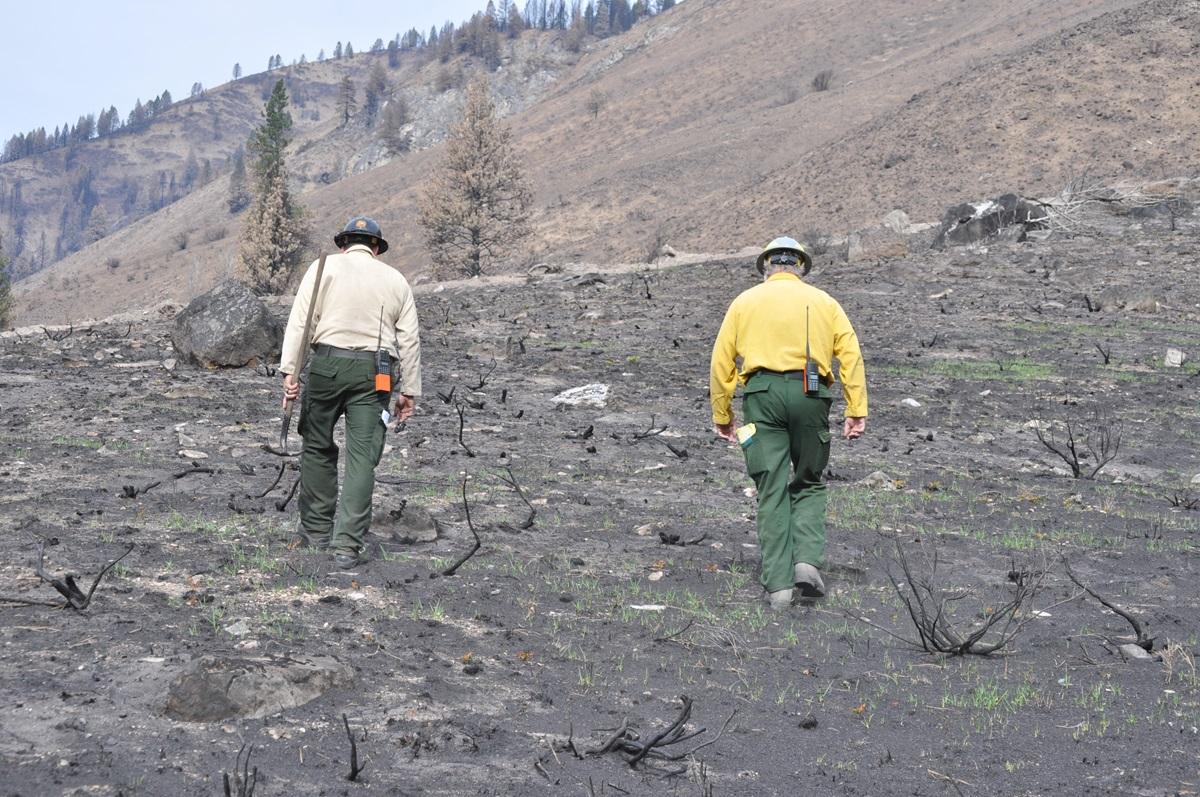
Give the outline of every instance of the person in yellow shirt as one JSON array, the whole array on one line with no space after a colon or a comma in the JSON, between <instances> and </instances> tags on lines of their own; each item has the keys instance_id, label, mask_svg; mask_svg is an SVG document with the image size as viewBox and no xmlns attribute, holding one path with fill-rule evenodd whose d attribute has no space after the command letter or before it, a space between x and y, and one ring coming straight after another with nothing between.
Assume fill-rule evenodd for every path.
<instances>
[{"instance_id":1,"label":"person in yellow shirt","mask_svg":"<svg viewBox=\"0 0 1200 797\"><path fill-rule=\"evenodd\" d=\"M333 551L336 566L347 570L362 563L364 539L371 520L374 472L383 451L394 372L399 364L399 390L390 414L400 423L411 417L421 390L421 361L417 310L409 284L400 272L376 258L389 247L374 219L356 216L333 238L341 253L327 256L312 314L311 355L301 406L299 430L304 439L299 500L301 544ZM302 396L298 370L307 317L319 266L315 261L305 274L292 307L282 347L281 364L285 401ZM346 474L340 494L338 488L338 447L334 440L334 427L341 416L345 417ZM390 376L383 382L375 381L380 368Z\"/></svg>"},{"instance_id":2,"label":"person in yellow shirt","mask_svg":"<svg viewBox=\"0 0 1200 797\"><path fill-rule=\"evenodd\" d=\"M840 304L825 292L801 280L811 269L812 260L803 244L785 236L769 242L755 262L764 282L741 293L730 305L718 333L711 356L710 393L714 430L719 437L742 445L748 472L758 489L757 531L762 564L761 580L772 608L783 609L790 605L797 588L803 597L821 597L826 592L820 570L824 566L826 489L822 476L828 464L830 448L829 414L832 402L833 364L836 357L846 407L843 435L848 441L864 434L868 407L865 371L856 333ZM731 403L739 380L744 384L743 407L745 426L737 429Z\"/></svg>"}]
</instances>

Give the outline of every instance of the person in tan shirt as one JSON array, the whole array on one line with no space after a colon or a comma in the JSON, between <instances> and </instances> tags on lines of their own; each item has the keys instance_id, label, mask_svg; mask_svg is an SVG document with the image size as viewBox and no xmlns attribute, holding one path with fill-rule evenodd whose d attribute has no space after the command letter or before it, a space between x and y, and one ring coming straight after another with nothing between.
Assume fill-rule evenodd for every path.
<instances>
[{"instance_id":1,"label":"person in tan shirt","mask_svg":"<svg viewBox=\"0 0 1200 797\"><path fill-rule=\"evenodd\" d=\"M312 314L311 357L303 393L297 371L319 262L309 266L293 303L283 343L280 365L285 401L301 398L300 432L304 440L299 503L301 544L332 549L336 564L345 570L363 563L363 539L370 523L375 469L382 454L391 392L376 381L379 360L390 377L398 377L399 388L391 414L397 423L408 420L421 393L421 365L418 316L411 288L400 272L376 258L389 248L377 222L367 217L354 217L334 239L341 253L327 256ZM346 465L340 500L337 479L338 448L333 437L334 425L345 416Z\"/></svg>"}]
</instances>

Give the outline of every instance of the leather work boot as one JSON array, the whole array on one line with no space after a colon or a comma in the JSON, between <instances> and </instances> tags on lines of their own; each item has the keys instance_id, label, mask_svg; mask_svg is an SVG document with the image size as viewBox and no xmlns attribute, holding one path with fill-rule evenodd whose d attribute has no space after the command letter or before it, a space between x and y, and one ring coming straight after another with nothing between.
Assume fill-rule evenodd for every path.
<instances>
[{"instance_id":1,"label":"leather work boot","mask_svg":"<svg viewBox=\"0 0 1200 797\"><path fill-rule=\"evenodd\" d=\"M811 564L801 562L794 565L794 581L803 598L816 598L823 597L826 593L824 584L819 570Z\"/></svg>"},{"instance_id":2,"label":"leather work boot","mask_svg":"<svg viewBox=\"0 0 1200 797\"><path fill-rule=\"evenodd\" d=\"M768 593L768 600L769 606L772 610L781 611L790 608L792 602L794 590L790 588L776 591Z\"/></svg>"},{"instance_id":3,"label":"leather work boot","mask_svg":"<svg viewBox=\"0 0 1200 797\"><path fill-rule=\"evenodd\" d=\"M339 549L334 552L334 562L337 568L344 570L354 569L367 561L359 552L347 549Z\"/></svg>"}]
</instances>

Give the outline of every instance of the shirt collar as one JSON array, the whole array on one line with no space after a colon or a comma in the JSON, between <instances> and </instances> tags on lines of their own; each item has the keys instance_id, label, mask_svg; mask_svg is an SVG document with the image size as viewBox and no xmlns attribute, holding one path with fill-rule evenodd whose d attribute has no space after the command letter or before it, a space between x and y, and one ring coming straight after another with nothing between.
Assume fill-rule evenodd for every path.
<instances>
[{"instance_id":1,"label":"shirt collar","mask_svg":"<svg viewBox=\"0 0 1200 797\"><path fill-rule=\"evenodd\" d=\"M778 272L767 277L767 282L783 279L792 279L797 281L801 281L798 275L788 272Z\"/></svg>"},{"instance_id":2,"label":"shirt collar","mask_svg":"<svg viewBox=\"0 0 1200 797\"><path fill-rule=\"evenodd\" d=\"M374 256L370 247L361 243L355 243L346 249L347 254L357 251L362 251L369 255Z\"/></svg>"}]
</instances>

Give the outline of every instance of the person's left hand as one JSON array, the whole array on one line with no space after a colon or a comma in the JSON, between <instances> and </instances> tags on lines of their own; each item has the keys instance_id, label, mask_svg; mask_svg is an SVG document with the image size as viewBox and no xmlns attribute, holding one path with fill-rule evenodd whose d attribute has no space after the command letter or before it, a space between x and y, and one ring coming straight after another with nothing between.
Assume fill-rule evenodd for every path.
<instances>
[{"instance_id":1,"label":"person's left hand","mask_svg":"<svg viewBox=\"0 0 1200 797\"><path fill-rule=\"evenodd\" d=\"M283 384L284 394L284 407L289 401L294 401L299 398L301 389L300 384L294 375L289 374L284 376Z\"/></svg>"},{"instance_id":2,"label":"person's left hand","mask_svg":"<svg viewBox=\"0 0 1200 797\"><path fill-rule=\"evenodd\" d=\"M717 436L731 443L737 443L736 429L735 424L735 419L731 417L730 421L724 424L714 423L713 430Z\"/></svg>"}]
</instances>

